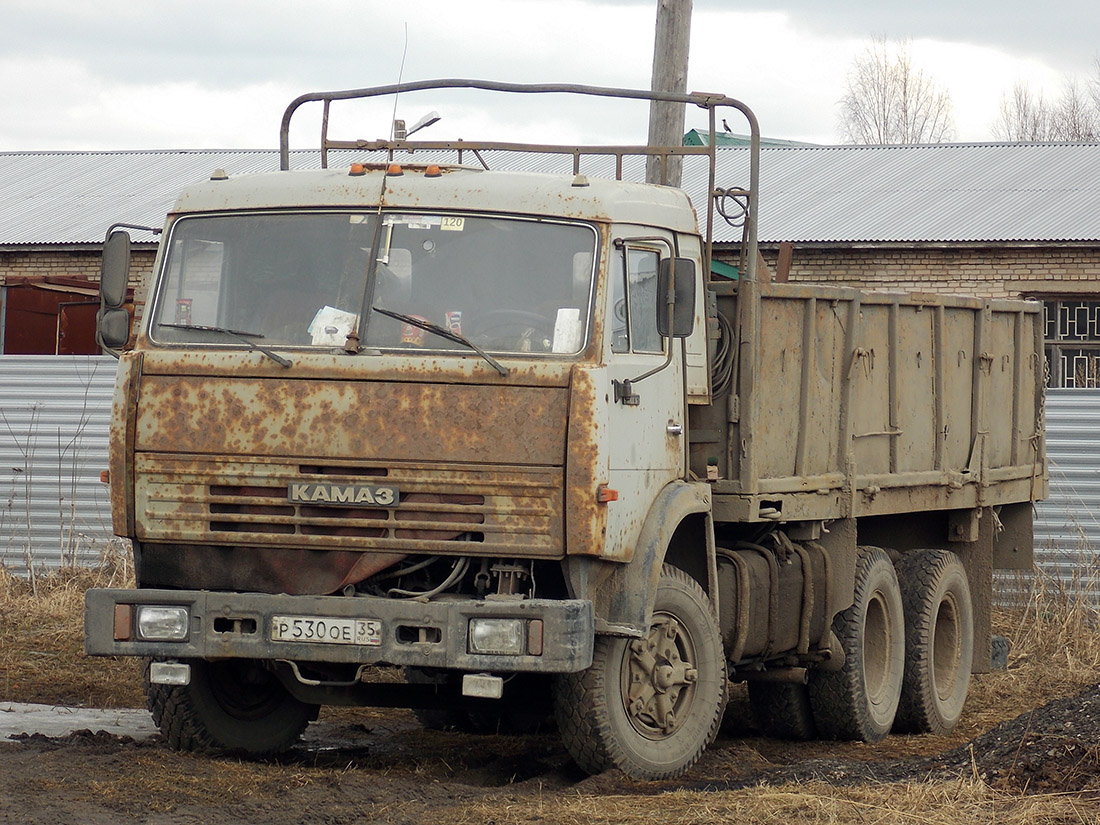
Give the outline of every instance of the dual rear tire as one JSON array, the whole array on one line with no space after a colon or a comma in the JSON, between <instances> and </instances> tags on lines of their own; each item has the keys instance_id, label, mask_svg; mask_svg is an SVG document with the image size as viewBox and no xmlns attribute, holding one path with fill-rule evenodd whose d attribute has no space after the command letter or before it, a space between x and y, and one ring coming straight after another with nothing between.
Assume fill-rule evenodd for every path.
<instances>
[{"instance_id":1,"label":"dual rear tire","mask_svg":"<svg viewBox=\"0 0 1100 825\"><path fill-rule=\"evenodd\" d=\"M881 548L861 547L858 555L854 603L834 619L833 630L845 653L838 671L812 670L808 685L750 681L749 698L764 733L790 739L824 738L878 742L892 731L947 734L959 720L967 693L973 649L973 614L965 570L956 555L945 550L918 550L905 553L896 566ZM603 635L597 639L593 663L587 671L558 678L555 684L555 714L566 747L580 767L592 774L616 767L635 779L662 779L680 774L698 759L717 734L727 699L724 652L714 612L702 588L683 572L666 565L660 578L649 635L641 641Z\"/></svg>"},{"instance_id":2,"label":"dual rear tire","mask_svg":"<svg viewBox=\"0 0 1100 825\"><path fill-rule=\"evenodd\" d=\"M906 657L901 697L893 730L897 732L946 734L951 732L961 716L967 696L973 657L973 610L966 572L956 555L945 550L921 550L905 554L897 566L906 621Z\"/></svg>"},{"instance_id":3,"label":"dual rear tire","mask_svg":"<svg viewBox=\"0 0 1100 825\"><path fill-rule=\"evenodd\" d=\"M891 732L948 734L960 718L968 690L973 651L973 612L966 572L956 555L946 550L914 550L903 554L895 567L884 550L864 546L858 558L854 604L835 618L833 629L845 653L844 665L837 671L812 671L807 694L817 732L825 738L877 742Z\"/></svg>"},{"instance_id":4,"label":"dual rear tire","mask_svg":"<svg viewBox=\"0 0 1100 825\"><path fill-rule=\"evenodd\" d=\"M845 653L844 665L837 671L816 670L811 673L808 694L818 732L823 738L875 742L883 739L891 730L901 696L905 655L904 617L901 591L894 566L884 550L872 547L862 547L858 556L854 603L835 617L833 630Z\"/></svg>"}]
</instances>

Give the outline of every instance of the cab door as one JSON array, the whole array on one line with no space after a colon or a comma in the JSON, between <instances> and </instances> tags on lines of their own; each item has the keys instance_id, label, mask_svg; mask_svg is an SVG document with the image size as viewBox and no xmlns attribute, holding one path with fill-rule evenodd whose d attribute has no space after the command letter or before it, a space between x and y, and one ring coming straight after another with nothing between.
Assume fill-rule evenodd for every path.
<instances>
[{"instance_id":1,"label":"cab door","mask_svg":"<svg viewBox=\"0 0 1100 825\"><path fill-rule=\"evenodd\" d=\"M673 248L670 241L618 239L610 262L606 328L611 330L608 359L609 399L608 414L609 485L619 496L608 508L607 542L613 558L629 558L651 503L666 484L684 475L686 413L681 352L682 340L659 335L658 329L658 271L662 258L670 258ZM668 347L674 348L669 360Z\"/></svg>"}]
</instances>

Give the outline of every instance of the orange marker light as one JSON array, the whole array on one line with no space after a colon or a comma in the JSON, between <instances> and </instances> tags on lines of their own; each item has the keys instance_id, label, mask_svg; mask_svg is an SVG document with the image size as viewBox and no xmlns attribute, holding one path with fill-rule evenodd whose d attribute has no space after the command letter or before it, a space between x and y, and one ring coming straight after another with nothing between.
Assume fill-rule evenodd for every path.
<instances>
[{"instance_id":1,"label":"orange marker light","mask_svg":"<svg viewBox=\"0 0 1100 825\"><path fill-rule=\"evenodd\" d=\"M115 641L127 641L131 639L132 635L132 614L133 606L126 604L116 604L114 608L113 635Z\"/></svg>"},{"instance_id":2,"label":"orange marker light","mask_svg":"<svg viewBox=\"0 0 1100 825\"><path fill-rule=\"evenodd\" d=\"M387 176L399 176L403 175L403 171L401 165L394 163L388 165L386 172Z\"/></svg>"},{"instance_id":3,"label":"orange marker light","mask_svg":"<svg viewBox=\"0 0 1100 825\"><path fill-rule=\"evenodd\" d=\"M425 177L432 178L441 177L442 173L439 166L434 164L426 166Z\"/></svg>"},{"instance_id":4,"label":"orange marker light","mask_svg":"<svg viewBox=\"0 0 1100 825\"><path fill-rule=\"evenodd\" d=\"M606 503L618 500L619 496L618 491L610 488L606 485L598 485L596 498L598 503Z\"/></svg>"},{"instance_id":5,"label":"orange marker light","mask_svg":"<svg viewBox=\"0 0 1100 825\"><path fill-rule=\"evenodd\" d=\"M365 175L365 166L361 163L352 163L349 170L349 176L360 176Z\"/></svg>"}]
</instances>

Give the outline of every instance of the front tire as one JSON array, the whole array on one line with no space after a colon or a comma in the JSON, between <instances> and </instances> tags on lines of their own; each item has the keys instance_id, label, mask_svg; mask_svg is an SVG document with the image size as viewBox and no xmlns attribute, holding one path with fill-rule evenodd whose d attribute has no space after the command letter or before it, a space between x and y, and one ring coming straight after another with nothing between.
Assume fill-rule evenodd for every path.
<instances>
[{"instance_id":1,"label":"front tire","mask_svg":"<svg viewBox=\"0 0 1100 825\"><path fill-rule=\"evenodd\" d=\"M854 603L834 619L833 629L845 653L844 666L838 671L815 670L810 674L809 695L817 729L822 738L878 742L889 733L893 725L901 694L905 655L904 621L901 594L895 569L884 550L873 547L861 547L857 563Z\"/></svg>"},{"instance_id":2,"label":"front tire","mask_svg":"<svg viewBox=\"0 0 1100 825\"><path fill-rule=\"evenodd\" d=\"M912 551L904 555L898 565L898 575L902 593L906 632L906 659L902 694L894 729L898 732L948 734L953 730L962 714L968 691L973 655L973 608L965 569L955 553L943 549Z\"/></svg>"},{"instance_id":3,"label":"front tire","mask_svg":"<svg viewBox=\"0 0 1100 825\"><path fill-rule=\"evenodd\" d=\"M555 684L555 714L566 748L581 768L592 774L616 767L632 778L647 780L670 778L682 773L695 763L718 732L728 695L723 647L712 607L701 586L681 570L665 565L658 583L650 630L645 640L600 635L596 641L593 663L585 672L560 676Z\"/></svg>"},{"instance_id":4,"label":"front tire","mask_svg":"<svg viewBox=\"0 0 1100 825\"><path fill-rule=\"evenodd\" d=\"M214 662L191 660L191 682L185 686L172 686L150 683L146 667L145 686L148 707L167 744L176 750L197 751L222 750L242 753L252 756L265 756L281 752L295 744L310 721L317 718L319 706L303 703L291 696L275 675L256 662L245 660L227 660Z\"/></svg>"}]
</instances>

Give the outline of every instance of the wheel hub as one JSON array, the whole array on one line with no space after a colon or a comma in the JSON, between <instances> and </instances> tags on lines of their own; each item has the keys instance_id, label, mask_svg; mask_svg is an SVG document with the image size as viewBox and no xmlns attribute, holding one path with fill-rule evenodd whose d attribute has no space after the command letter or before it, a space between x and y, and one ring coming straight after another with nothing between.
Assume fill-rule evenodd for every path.
<instances>
[{"instance_id":1,"label":"wheel hub","mask_svg":"<svg viewBox=\"0 0 1100 825\"><path fill-rule=\"evenodd\" d=\"M693 642L681 624L673 616L657 615L647 637L631 642L627 653L629 666L624 671L623 696L629 719L634 728L649 738L662 738L673 734L677 728L678 717L684 718L692 700L698 673L695 663L696 656Z\"/></svg>"}]
</instances>

